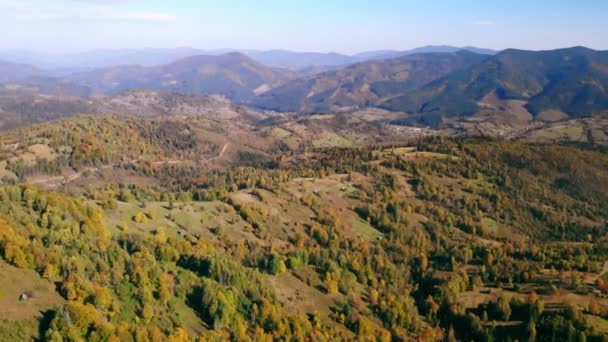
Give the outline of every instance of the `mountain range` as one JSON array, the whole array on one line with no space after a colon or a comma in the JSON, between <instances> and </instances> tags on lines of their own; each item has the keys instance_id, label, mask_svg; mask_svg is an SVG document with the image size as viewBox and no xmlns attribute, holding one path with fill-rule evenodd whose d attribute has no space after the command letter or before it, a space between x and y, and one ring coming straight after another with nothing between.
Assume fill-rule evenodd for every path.
<instances>
[{"instance_id":1,"label":"mountain range","mask_svg":"<svg viewBox=\"0 0 608 342\"><path fill-rule=\"evenodd\" d=\"M28 78L40 76L45 74L45 72L33 66L26 64L22 64L4 61L0 61L0 83L12 82L17 81L21 81Z\"/></svg>"},{"instance_id":2,"label":"mountain range","mask_svg":"<svg viewBox=\"0 0 608 342\"><path fill-rule=\"evenodd\" d=\"M307 52L300 52L285 50L270 50L266 51L238 49L225 49L205 50L186 47L176 48L104 49L75 53L61 54L43 53L24 50L0 50L0 60L16 63L28 64L63 75L68 73L124 65L139 65L148 67L168 64L179 59L199 55L210 55L215 56L235 52L241 53L267 66L276 68L299 69L314 66L343 66L375 59L382 59L393 58L411 54L437 52L452 52L463 50L484 54L494 54L498 51L473 47L433 46L427 46L404 51L394 50L371 51L350 55L337 53Z\"/></svg>"},{"instance_id":3,"label":"mountain range","mask_svg":"<svg viewBox=\"0 0 608 342\"><path fill-rule=\"evenodd\" d=\"M576 47L549 51L526 51L509 49L492 56L463 51L452 53L426 53L385 60L361 63L342 69L290 81L255 98L253 105L272 110L315 113L366 107L377 107L396 112L411 113L410 118L402 123L411 124L418 123L435 126L450 120L482 114L487 115L516 115L519 121L528 121L535 118L550 121L568 118L589 117L595 114L605 113L608 109L608 52Z\"/></svg>"},{"instance_id":4,"label":"mountain range","mask_svg":"<svg viewBox=\"0 0 608 342\"><path fill-rule=\"evenodd\" d=\"M115 95L131 89L154 90L189 95L222 95L232 102L280 112L321 113L336 111L350 111L368 107L374 107L406 114L407 118L398 120L401 125L421 124L436 127L449 122L473 116L492 116L507 124L513 120L524 123L532 120L555 121L571 118L588 117L607 112L608 105L608 52L579 47L546 51L527 51L510 49L494 54L484 50L476 52L443 46L417 49L418 53L385 59L374 59L380 56L393 56L397 51L378 51L357 57L371 60L343 66L312 65L298 70L275 67L261 63L242 53L232 52L219 55L199 55L180 58L170 63L155 66L133 65L121 65L60 75L30 65L7 62L0 62L0 99L11 104L0 103L0 108L6 109L20 100L50 96L54 99L75 98L84 99ZM290 60L289 52L266 52L267 64L282 64L281 60ZM291 60L292 65L308 60L325 61L317 55L300 55L301 59ZM68 112L84 113L82 108ZM330 55L337 62L340 55ZM445 52L424 52L438 50Z\"/></svg>"},{"instance_id":5,"label":"mountain range","mask_svg":"<svg viewBox=\"0 0 608 342\"><path fill-rule=\"evenodd\" d=\"M138 65L129 65L106 68L69 75L65 79L88 87L104 94L114 94L129 89L152 89L174 91L184 94L203 95L222 94L237 102L253 98L257 92L271 88L285 81L286 76L239 53L229 53L224 55L214 56L194 56L181 59L169 64L152 67L146 67Z\"/></svg>"},{"instance_id":6,"label":"mountain range","mask_svg":"<svg viewBox=\"0 0 608 342\"><path fill-rule=\"evenodd\" d=\"M325 112L337 109L341 107L358 107L375 106L383 99L414 89L453 72L476 64L489 57L488 56L465 51L450 53L435 53L408 55L403 57L385 60L377 60L355 64L348 67L290 81L261 95L254 100L253 105L267 109L282 111L303 112Z\"/></svg>"},{"instance_id":7,"label":"mountain range","mask_svg":"<svg viewBox=\"0 0 608 342\"><path fill-rule=\"evenodd\" d=\"M485 55L493 55L499 52L495 50L480 48L471 46L459 47L444 45L430 45L428 46L420 47L409 50L402 51L396 50L382 50L365 52L354 55L359 61L364 61L374 59L385 59L396 58L409 55L431 53L452 53L460 51L468 51L474 53Z\"/></svg>"},{"instance_id":8,"label":"mountain range","mask_svg":"<svg viewBox=\"0 0 608 342\"><path fill-rule=\"evenodd\" d=\"M585 117L608 111L608 51L596 51L581 47L538 52L509 49L468 68L450 74L413 91L384 101L380 106L390 110L416 113L424 123L436 125L447 117L460 117L473 115L494 104L484 101L489 96L504 103L497 103L498 108L508 101L522 101L525 108L529 113L537 117L550 114L565 117Z\"/></svg>"}]
</instances>

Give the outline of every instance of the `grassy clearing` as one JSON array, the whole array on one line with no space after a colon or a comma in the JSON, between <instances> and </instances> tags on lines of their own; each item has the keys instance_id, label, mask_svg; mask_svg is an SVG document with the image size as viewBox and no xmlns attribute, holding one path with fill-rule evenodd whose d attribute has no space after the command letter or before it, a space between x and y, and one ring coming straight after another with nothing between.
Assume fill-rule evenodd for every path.
<instances>
[{"instance_id":1,"label":"grassy clearing","mask_svg":"<svg viewBox=\"0 0 608 342\"><path fill-rule=\"evenodd\" d=\"M57 156L56 152L52 148L47 145L49 144L36 144L28 147L28 151L32 153L36 158L45 159L51 160L56 158Z\"/></svg>"},{"instance_id":2,"label":"grassy clearing","mask_svg":"<svg viewBox=\"0 0 608 342\"><path fill-rule=\"evenodd\" d=\"M62 299L56 291L54 285L50 282L42 278L34 270L19 269L0 261L0 309L0 320L5 320L18 321L31 319L39 317L41 312L48 310L61 303ZM27 300L19 300L22 293L28 293L30 298Z\"/></svg>"},{"instance_id":3,"label":"grassy clearing","mask_svg":"<svg viewBox=\"0 0 608 342\"><path fill-rule=\"evenodd\" d=\"M293 181L287 189L299 199L307 195L314 194L321 203L321 207L330 208L338 212L344 224L344 233L351 237L357 237L369 241L374 241L383 236L383 234L361 219L355 212L351 210L355 202L352 198L356 195L356 189L346 181L346 175L336 175L320 179L297 179Z\"/></svg>"},{"instance_id":4,"label":"grassy clearing","mask_svg":"<svg viewBox=\"0 0 608 342\"><path fill-rule=\"evenodd\" d=\"M399 148L388 148L378 152L375 152L377 156L382 158L391 156L396 155L400 156L404 158L413 159L429 159L433 158L442 159L450 159L456 160L457 158L446 154L431 152L417 151L416 147L401 147Z\"/></svg>"},{"instance_id":5,"label":"grassy clearing","mask_svg":"<svg viewBox=\"0 0 608 342\"><path fill-rule=\"evenodd\" d=\"M549 122L563 120L568 118L569 116L561 111L557 110L547 110L540 113L537 118L544 121L551 121Z\"/></svg>"},{"instance_id":6,"label":"grassy clearing","mask_svg":"<svg viewBox=\"0 0 608 342\"><path fill-rule=\"evenodd\" d=\"M183 327L192 335L197 336L203 334L207 330L198 315L182 300L176 300L174 308L176 316L178 316L183 323Z\"/></svg>"},{"instance_id":7,"label":"grassy clearing","mask_svg":"<svg viewBox=\"0 0 608 342\"><path fill-rule=\"evenodd\" d=\"M31 341L38 337L40 323L39 321L43 312L50 310L63 302L63 300L55 290L54 284L42 278L33 270L20 269L10 266L3 262L0 262L0 341ZM20 300L22 293L27 293L30 298L26 300Z\"/></svg>"},{"instance_id":8,"label":"grassy clearing","mask_svg":"<svg viewBox=\"0 0 608 342\"><path fill-rule=\"evenodd\" d=\"M608 130L605 130L598 128L591 130L591 134L593 138L595 143L599 145L608 145Z\"/></svg>"},{"instance_id":9,"label":"grassy clearing","mask_svg":"<svg viewBox=\"0 0 608 342\"><path fill-rule=\"evenodd\" d=\"M353 142L341 136L334 133L328 132L324 132L320 138L313 140L312 144L315 148L334 147L349 147L353 145Z\"/></svg>"},{"instance_id":10,"label":"grassy clearing","mask_svg":"<svg viewBox=\"0 0 608 342\"><path fill-rule=\"evenodd\" d=\"M608 320L605 319L597 316L591 315L585 315L585 319L586 319L588 325L592 327L597 334L607 336L608 334Z\"/></svg>"},{"instance_id":11,"label":"grassy clearing","mask_svg":"<svg viewBox=\"0 0 608 342\"><path fill-rule=\"evenodd\" d=\"M155 229L163 227L173 228L177 228L177 225L167 218L169 211L169 203L163 202L151 202L147 203L144 209L139 204L119 202L116 209L106 211L105 219L108 227L116 231L121 227L127 227L136 231L143 232L149 232ZM151 212L155 212L155 218L151 219L149 217L146 222L136 223L133 218L138 214L141 213L148 217Z\"/></svg>"},{"instance_id":12,"label":"grassy clearing","mask_svg":"<svg viewBox=\"0 0 608 342\"><path fill-rule=\"evenodd\" d=\"M8 341L12 342L23 341L32 341L36 340L39 336L39 328L40 324L37 319L29 319L31 320L17 321L6 321L0 320L0 341Z\"/></svg>"},{"instance_id":13,"label":"grassy clearing","mask_svg":"<svg viewBox=\"0 0 608 342\"><path fill-rule=\"evenodd\" d=\"M446 154L431 152L414 152L406 154L404 156L411 159L434 159L432 158L439 159L448 159L457 160L458 158L454 156L451 156Z\"/></svg>"},{"instance_id":14,"label":"grassy clearing","mask_svg":"<svg viewBox=\"0 0 608 342\"><path fill-rule=\"evenodd\" d=\"M45 143L38 143L25 147L15 156L7 159L15 162L21 158L26 166L34 166L38 159L55 160L59 155L55 151Z\"/></svg>"},{"instance_id":15,"label":"grassy clearing","mask_svg":"<svg viewBox=\"0 0 608 342\"><path fill-rule=\"evenodd\" d=\"M15 174L12 172L6 169L7 165L7 162L5 161L0 161L0 179L5 178L5 177L8 178L16 179L17 178Z\"/></svg>"},{"instance_id":16,"label":"grassy clearing","mask_svg":"<svg viewBox=\"0 0 608 342\"><path fill-rule=\"evenodd\" d=\"M351 222L353 230L357 235L366 240L373 241L383 237L383 234L374 228L366 222L358 218L353 218Z\"/></svg>"},{"instance_id":17,"label":"grassy clearing","mask_svg":"<svg viewBox=\"0 0 608 342\"><path fill-rule=\"evenodd\" d=\"M569 124L558 125L535 131L530 135L530 139L542 141L552 141L561 140L578 142L579 141L587 141L585 134L584 127L579 123L567 123Z\"/></svg>"},{"instance_id":18,"label":"grassy clearing","mask_svg":"<svg viewBox=\"0 0 608 342\"><path fill-rule=\"evenodd\" d=\"M279 127L272 129L271 134L271 135L273 138L281 140L291 136L292 135L291 132Z\"/></svg>"},{"instance_id":19,"label":"grassy clearing","mask_svg":"<svg viewBox=\"0 0 608 342\"><path fill-rule=\"evenodd\" d=\"M416 151L416 147L401 147L399 148L391 148L382 150L381 152L383 156L387 156L392 154L401 155L412 153Z\"/></svg>"},{"instance_id":20,"label":"grassy clearing","mask_svg":"<svg viewBox=\"0 0 608 342\"><path fill-rule=\"evenodd\" d=\"M337 304L337 300L341 300L341 295L328 295L314 287L308 285L290 273L288 272L275 276L267 276L268 282L274 290L278 301L282 303L288 309L304 314L310 314L317 312L328 317L331 312L329 309Z\"/></svg>"},{"instance_id":21,"label":"grassy clearing","mask_svg":"<svg viewBox=\"0 0 608 342\"><path fill-rule=\"evenodd\" d=\"M594 119L573 120L566 122L559 122L547 127L532 131L523 138L528 141L550 142L561 141L592 143L602 146L608 145L608 120L604 119Z\"/></svg>"},{"instance_id":22,"label":"grassy clearing","mask_svg":"<svg viewBox=\"0 0 608 342\"><path fill-rule=\"evenodd\" d=\"M485 232L495 236L498 232L499 228L498 223L494 220L490 218L483 218L481 221L482 226Z\"/></svg>"},{"instance_id":23,"label":"grassy clearing","mask_svg":"<svg viewBox=\"0 0 608 342\"><path fill-rule=\"evenodd\" d=\"M127 226L131 232L150 233L158 229L163 229L167 237L177 237L184 232L208 239L217 239L217 227L221 231L221 235L234 240L256 239L251 233L252 229L250 225L243 221L233 208L219 201L212 202L200 202L176 203L171 211L168 202L148 202L143 209L139 204L119 202L117 208L106 212L105 220L108 227L117 233L121 227ZM134 217L140 213L146 216L145 222L135 222Z\"/></svg>"}]
</instances>

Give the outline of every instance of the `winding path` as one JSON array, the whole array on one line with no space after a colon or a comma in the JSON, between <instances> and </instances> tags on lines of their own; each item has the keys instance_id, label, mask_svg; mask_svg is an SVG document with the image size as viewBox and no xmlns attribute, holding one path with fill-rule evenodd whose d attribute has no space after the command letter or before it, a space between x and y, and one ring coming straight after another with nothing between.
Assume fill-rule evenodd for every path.
<instances>
[{"instance_id":1,"label":"winding path","mask_svg":"<svg viewBox=\"0 0 608 342\"><path fill-rule=\"evenodd\" d=\"M162 161L158 161L152 162L152 165L158 166L159 165L176 165L189 162L188 160L160 160ZM202 164L210 162L219 159L221 159L226 151L230 144L231 143L226 143L222 148L218 156L210 158L206 160L202 159L200 160L199 164Z\"/></svg>"},{"instance_id":2,"label":"winding path","mask_svg":"<svg viewBox=\"0 0 608 342\"><path fill-rule=\"evenodd\" d=\"M230 143L225 143L223 147L218 156L209 159L205 162L209 162L214 160L221 159L223 156L228 147L229 147Z\"/></svg>"}]
</instances>

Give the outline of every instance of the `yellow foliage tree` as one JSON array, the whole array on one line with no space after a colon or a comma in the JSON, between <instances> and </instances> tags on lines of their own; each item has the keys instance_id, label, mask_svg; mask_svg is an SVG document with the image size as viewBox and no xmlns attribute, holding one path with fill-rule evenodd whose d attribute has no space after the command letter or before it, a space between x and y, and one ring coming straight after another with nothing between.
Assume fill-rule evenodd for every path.
<instances>
[{"instance_id":1,"label":"yellow foliage tree","mask_svg":"<svg viewBox=\"0 0 608 342\"><path fill-rule=\"evenodd\" d=\"M325 277L325 284L326 290L328 294L337 294L339 290L339 285L338 281L334 275L330 272L328 272Z\"/></svg>"},{"instance_id":2,"label":"yellow foliage tree","mask_svg":"<svg viewBox=\"0 0 608 342\"><path fill-rule=\"evenodd\" d=\"M142 212L138 212L133 218L133 221L137 223L146 223L148 222L148 218L147 215Z\"/></svg>"}]
</instances>

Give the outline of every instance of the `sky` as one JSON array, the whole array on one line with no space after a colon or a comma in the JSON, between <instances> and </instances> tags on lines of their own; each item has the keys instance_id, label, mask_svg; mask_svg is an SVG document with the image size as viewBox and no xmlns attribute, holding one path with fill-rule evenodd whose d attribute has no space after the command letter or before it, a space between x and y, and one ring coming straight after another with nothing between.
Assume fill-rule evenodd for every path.
<instances>
[{"instance_id":1,"label":"sky","mask_svg":"<svg viewBox=\"0 0 608 342\"><path fill-rule=\"evenodd\" d=\"M608 50L608 0L364 0L11 0L0 0L0 50L20 49L59 53L83 51L100 48L133 48L154 47L158 48L191 47L202 49L232 48L265 50L272 49L285 49L299 51L337 52L350 54L364 51L389 49L404 50L427 45L475 46L494 49L515 48L539 50L583 45L595 49Z\"/></svg>"}]
</instances>

